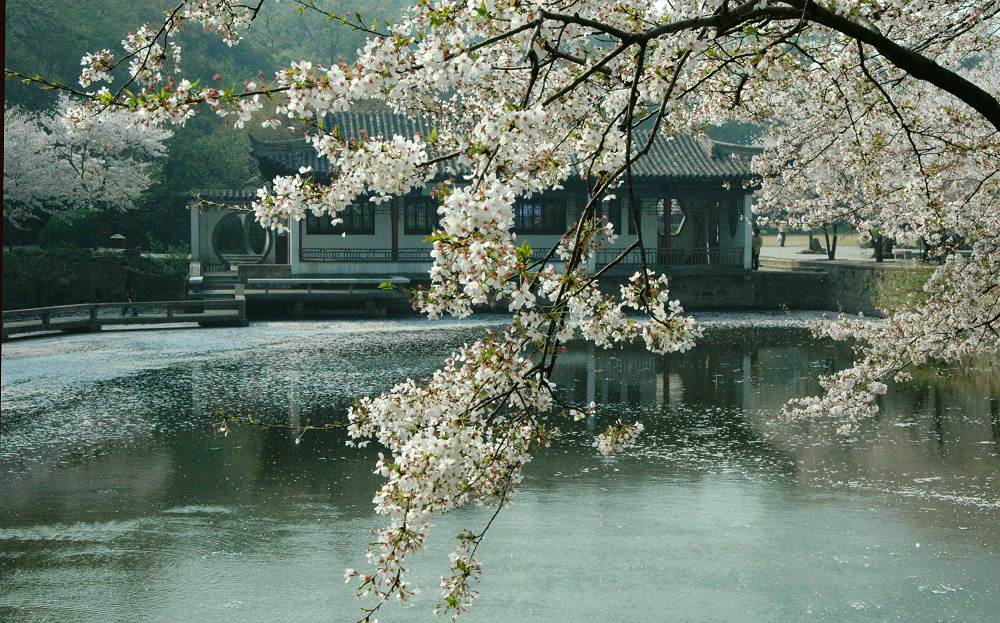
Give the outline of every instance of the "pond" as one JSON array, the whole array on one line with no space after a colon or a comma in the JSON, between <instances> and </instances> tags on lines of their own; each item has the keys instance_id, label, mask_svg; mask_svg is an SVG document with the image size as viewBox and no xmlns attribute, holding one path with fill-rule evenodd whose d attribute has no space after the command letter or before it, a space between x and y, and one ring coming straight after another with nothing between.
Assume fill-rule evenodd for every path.
<instances>
[{"instance_id":1,"label":"pond","mask_svg":"<svg viewBox=\"0 0 1000 623\"><path fill-rule=\"evenodd\" d=\"M636 349L605 351L574 344L560 362L556 381L572 400L599 403L597 420L563 424L560 441L536 457L512 506L501 513L480 550L485 575L468 621L938 621L997 621L1000 601L1000 372L985 362L921 374L884 397L881 413L850 438L837 437L833 421L787 422L777 416L785 400L817 391L816 375L849 365L851 352L842 345L813 340L797 320L719 316L705 316L712 330L692 352L660 358ZM376 448L348 449L343 431L308 434L298 446L290 432L240 426L224 437L213 429L219 412L251 412L262 419L294 425L342 418L352 400L432 371L452 348L475 339L494 320L434 323L416 320L261 323L245 329L127 331L11 342L3 349L3 420L0 441L0 621L355 621L359 604L341 578L345 567L363 568L368 530L381 524L371 506ZM389 604L381 621L428 621L455 532L484 525L488 511L463 510L437 520L430 546L411 566L421 593L410 605ZM641 444L614 458L602 458L591 445L593 434L617 417L645 423Z\"/></svg>"}]
</instances>

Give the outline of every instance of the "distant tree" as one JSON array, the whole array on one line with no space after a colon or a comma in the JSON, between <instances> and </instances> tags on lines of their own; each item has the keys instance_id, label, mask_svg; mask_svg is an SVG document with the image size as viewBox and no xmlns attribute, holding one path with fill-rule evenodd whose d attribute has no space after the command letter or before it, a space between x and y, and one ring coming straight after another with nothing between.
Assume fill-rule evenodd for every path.
<instances>
[{"instance_id":1,"label":"distant tree","mask_svg":"<svg viewBox=\"0 0 1000 623\"><path fill-rule=\"evenodd\" d=\"M61 96L56 111L32 112L19 107L4 109L4 163L3 216L14 226L22 227L29 221L57 211L72 209L104 209L127 210L135 208L137 200L154 183L155 161L167 153L165 142L172 134L170 130L149 126L134 126L135 117L123 111L113 111L71 126L65 120L72 105L68 98Z\"/></svg>"}]
</instances>

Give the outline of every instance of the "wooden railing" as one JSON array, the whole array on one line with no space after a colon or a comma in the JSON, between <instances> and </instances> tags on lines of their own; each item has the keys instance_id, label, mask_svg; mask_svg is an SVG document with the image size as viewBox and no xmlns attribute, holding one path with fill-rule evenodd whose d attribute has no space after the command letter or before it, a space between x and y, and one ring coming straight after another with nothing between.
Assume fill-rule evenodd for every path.
<instances>
[{"instance_id":1,"label":"wooden railing","mask_svg":"<svg viewBox=\"0 0 1000 623\"><path fill-rule=\"evenodd\" d=\"M312 262L431 262L428 247L398 249L394 255L392 249L382 248L331 249L323 248L302 248L301 253L301 260ZM676 249L672 250L646 249L647 264L651 266L711 266L715 265L735 267L743 267L744 253L743 248L716 248L712 249ZM598 267L602 267L613 261L621 253L621 249L605 249L597 252L595 260ZM623 266L640 266L640 252L637 248L631 252L619 263ZM533 249L531 261L541 260L547 255L548 249ZM558 262L558 258L553 256L552 261Z\"/></svg>"},{"instance_id":2,"label":"wooden railing","mask_svg":"<svg viewBox=\"0 0 1000 623\"><path fill-rule=\"evenodd\" d=\"M168 301L120 302L65 305L4 311L2 315L3 321L3 339L18 334L54 331L71 332L99 331L104 325L139 325L193 322L202 326L219 325L247 326L246 299L241 291L232 299Z\"/></svg>"},{"instance_id":3,"label":"wooden railing","mask_svg":"<svg viewBox=\"0 0 1000 623\"><path fill-rule=\"evenodd\" d=\"M391 249L379 248L336 249L318 248L302 248L300 256L302 261L319 262L360 261L403 262L424 262L429 263L433 260L430 255L431 247L406 248L399 248L394 256ZM531 260L542 260L548 253L548 248L533 249Z\"/></svg>"},{"instance_id":4,"label":"wooden railing","mask_svg":"<svg viewBox=\"0 0 1000 623\"><path fill-rule=\"evenodd\" d=\"M683 249L672 250L646 249L646 263L650 266L719 266L742 267L744 260L744 250L740 248L717 248L713 249ZM615 260L620 254L622 250L604 249L597 252L595 256L595 261L598 268L605 266ZM637 248L623 258L618 265L625 267L632 267L641 265L641 252Z\"/></svg>"},{"instance_id":5,"label":"wooden railing","mask_svg":"<svg viewBox=\"0 0 1000 623\"><path fill-rule=\"evenodd\" d=\"M394 255L392 249L383 248L330 249L326 248L302 248L300 254L300 260L307 262L337 262L342 261L351 262L355 261L404 262L431 262L430 247L420 247L416 248L399 248Z\"/></svg>"},{"instance_id":6,"label":"wooden railing","mask_svg":"<svg viewBox=\"0 0 1000 623\"><path fill-rule=\"evenodd\" d=\"M348 277L313 278L309 277L267 278L248 278L246 285L246 292L253 296L276 294L290 294L307 295L324 292L361 293L368 295L382 291L382 284L387 282L395 286L403 287L409 284L410 280L404 277L393 276L385 278Z\"/></svg>"}]
</instances>

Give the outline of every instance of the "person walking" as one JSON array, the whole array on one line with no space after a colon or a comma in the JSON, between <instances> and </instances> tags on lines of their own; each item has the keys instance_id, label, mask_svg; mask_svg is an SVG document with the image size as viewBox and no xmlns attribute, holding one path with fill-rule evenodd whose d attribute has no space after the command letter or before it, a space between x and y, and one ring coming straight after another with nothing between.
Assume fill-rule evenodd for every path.
<instances>
[{"instance_id":1,"label":"person walking","mask_svg":"<svg viewBox=\"0 0 1000 623\"><path fill-rule=\"evenodd\" d=\"M778 231L778 247L784 247L786 241L788 226L786 221L779 222L777 227Z\"/></svg>"},{"instance_id":2,"label":"person walking","mask_svg":"<svg viewBox=\"0 0 1000 623\"><path fill-rule=\"evenodd\" d=\"M884 261L884 253L885 249L884 240L878 226L871 227L870 233L873 247L873 257L876 263L881 263Z\"/></svg>"},{"instance_id":3,"label":"person walking","mask_svg":"<svg viewBox=\"0 0 1000 623\"><path fill-rule=\"evenodd\" d=\"M127 303L134 303L136 300L136 277L137 271L130 266L126 261L121 261L121 267L124 277L124 297ZM121 310L121 315L125 316L130 306L124 304ZM132 316L138 316L138 309L134 306L132 306Z\"/></svg>"},{"instance_id":4,"label":"person walking","mask_svg":"<svg viewBox=\"0 0 1000 623\"><path fill-rule=\"evenodd\" d=\"M763 239L759 227L753 227L752 248L752 270L755 271L759 270L760 266L760 255L763 243Z\"/></svg>"}]
</instances>

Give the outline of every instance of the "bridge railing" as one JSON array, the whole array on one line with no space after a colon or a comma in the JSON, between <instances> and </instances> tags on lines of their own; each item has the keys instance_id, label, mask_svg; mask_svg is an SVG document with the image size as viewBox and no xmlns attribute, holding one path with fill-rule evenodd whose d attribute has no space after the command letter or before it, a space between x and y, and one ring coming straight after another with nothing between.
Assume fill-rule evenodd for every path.
<instances>
[{"instance_id":1,"label":"bridge railing","mask_svg":"<svg viewBox=\"0 0 1000 623\"><path fill-rule=\"evenodd\" d=\"M245 297L241 288L233 299L88 303L8 310L3 311L4 336L18 332L77 329L98 330L102 324L147 324L151 323L233 321L245 326L247 321ZM236 311L235 315L212 314L213 311Z\"/></svg>"},{"instance_id":2,"label":"bridge railing","mask_svg":"<svg viewBox=\"0 0 1000 623\"><path fill-rule=\"evenodd\" d=\"M199 308L212 309L232 309L246 302L232 299L214 299L198 300L189 300L160 301L110 302L74 304L33 308L26 308L3 311L2 316L5 319L24 316L65 316L86 314L91 311L104 310L119 310L123 308L142 310L174 310Z\"/></svg>"}]
</instances>

